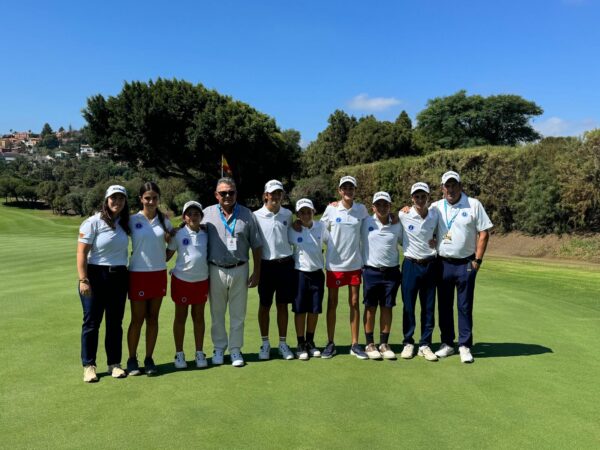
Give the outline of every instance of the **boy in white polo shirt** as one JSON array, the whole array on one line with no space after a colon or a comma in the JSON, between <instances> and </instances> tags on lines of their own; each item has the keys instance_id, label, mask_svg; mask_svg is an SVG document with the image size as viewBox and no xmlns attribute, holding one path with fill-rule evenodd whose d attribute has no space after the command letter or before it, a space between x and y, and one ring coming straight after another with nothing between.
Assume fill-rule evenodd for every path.
<instances>
[{"instance_id":1,"label":"boy in white polo shirt","mask_svg":"<svg viewBox=\"0 0 600 450\"><path fill-rule=\"evenodd\" d=\"M410 359L414 354L414 341L413 337L416 327L415 309L417 296L419 296L421 311L421 335L418 354L429 361L436 361L437 357L430 348L435 321L435 292L439 268L436 249L430 246L430 242L436 237L438 226L439 211L435 208L428 209L429 195L430 191L428 184L421 182L417 182L411 186L411 196L413 205L407 213L399 212L399 218L404 230L402 243L404 258L402 269L403 327L404 337L403 341L404 347L400 357Z\"/></svg>"},{"instance_id":2,"label":"boy in white polo shirt","mask_svg":"<svg viewBox=\"0 0 600 450\"><path fill-rule=\"evenodd\" d=\"M396 304L397 292L400 286L399 253L398 246L402 239L402 227L399 222L393 223L390 213L391 205L391 196L386 192L376 192L373 198L373 216L368 217L363 221L361 230L364 267L363 272L364 287L363 291L365 310L363 320L367 346L365 350L370 359L397 359L388 343L392 321L392 309ZM376 312L380 305L380 344L377 348L374 343L374 328Z\"/></svg>"},{"instance_id":3,"label":"boy in white polo shirt","mask_svg":"<svg viewBox=\"0 0 600 450\"><path fill-rule=\"evenodd\" d=\"M326 258L328 297L327 310L327 323L328 343L322 354L322 358L332 358L336 353L334 340L339 288L348 284L349 290L350 321L352 344L350 353L360 359L369 359L358 343L360 317L359 294L361 279L362 258L360 252L360 231L362 222L368 215L367 209L363 204L354 202L354 198L357 181L353 176L345 176L340 179L338 191L342 199L335 205L328 205L320 220L326 224L331 236L327 249Z\"/></svg>"},{"instance_id":4,"label":"boy in white polo shirt","mask_svg":"<svg viewBox=\"0 0 600 450\"><path fill-rule=\"evenodd\" d=\"M323 271L323 244L329 242L329 233L323 222L314 222L313 217L315 210L311 200L304 198L297 201L296 206L296 212L302 226L299 232L290 227L288 232L289 242L294 248L294 258L297 281L297 292L292 308L295 314L295 323L298 342L297 357L301 360L306 360L310 357L318 357L322 355L314 343L314 335L319 315L322 311L322 305L325 279Z\"/></svg>"}]
</instances>

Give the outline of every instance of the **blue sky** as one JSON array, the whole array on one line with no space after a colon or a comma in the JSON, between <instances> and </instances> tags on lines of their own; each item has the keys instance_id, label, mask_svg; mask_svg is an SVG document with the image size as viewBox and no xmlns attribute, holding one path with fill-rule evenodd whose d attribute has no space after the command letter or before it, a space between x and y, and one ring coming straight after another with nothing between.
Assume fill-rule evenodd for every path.
<instances>
[{"instance_id":1,"label":"blue sky","mask_svg":"<svg viewBox=\"0 0 600 450\"><path fill-rule=\"evenodd\" d=\"M116 2L32 1L22 0L3 4L0 50L4 60L0 72L0 134L12 129L40 131L46 121L56 130L59 126L78 128L85 124L80 112L90 95L118 95L124 81L175 78L201 84L245 102L275 118L280 127L300 130L305 145L327 126L327 117L338 108L356 116L372 114L383 120L393 120L404 108L413 120L429 99L465 89L470 95L517 94L542 106L545 114L534 121L534 126L545 135L576 135L600 125L600 0L440 1L259 1L172 1Z\"/></svg>"}]
</instances>

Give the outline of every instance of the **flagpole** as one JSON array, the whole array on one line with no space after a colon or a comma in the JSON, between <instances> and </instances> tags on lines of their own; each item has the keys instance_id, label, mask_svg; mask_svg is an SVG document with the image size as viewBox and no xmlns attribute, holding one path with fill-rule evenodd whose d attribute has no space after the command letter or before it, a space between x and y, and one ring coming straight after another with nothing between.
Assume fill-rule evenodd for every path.
<instances>
[{"instance_id":1,"label":"flagpole","mask_svg":"<svg viewBox=\"0 0 600 450\"><path fill-rule=\"evenodd\" d=\"M223 154L221 157L221 178L223 178Z\"/></svg>"}]
</instances>

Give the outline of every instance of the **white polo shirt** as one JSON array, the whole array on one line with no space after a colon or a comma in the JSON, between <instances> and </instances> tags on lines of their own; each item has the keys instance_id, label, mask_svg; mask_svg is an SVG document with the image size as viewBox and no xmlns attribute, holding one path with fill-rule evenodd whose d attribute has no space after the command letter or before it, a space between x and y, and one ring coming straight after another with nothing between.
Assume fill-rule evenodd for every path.
<instances>
[{"instance_id":1,"label":"white polo shirt","mask_svg":"<svg viewBox=\"0 0 600 450\"><path fill-rule=\"evenodd\" d=\"M264 206L253 213L256 217L263 239L262 260L273 260L291 256L293 251L288 241L288 230L292 221L292 212L285 208L281 208L275 215Z\"/></svg>"},{"instance_id":2,"label":"white polo shirt","mask_svg":"<svg viewBox=\"0 0 600 450\"><path fill-rule=\"evenodd\" d=\"M326 224L331 237L327 246L326 261L326 268L330 271L352 271L361 269L363 264L360 250L361 228L361 223L368 215L367 209L363 204L354 202L350 209L346 209L340 200L337 206L328 205L320 220Z\"/></svg>"},{"instance_id":3,"label":"white polo shirt","mask_svg":"<svg viewBox=\"0 0 600 450\"><path fill-rule=\"evenodd\" d=\"M201 228L197 233L187 226L178 229L177 233L171 240L168 245L168 250L177 250L177 257L174 268L171 273L179 279L188 282L196 282L208 279L209 275L207 259L208 250L207 246L208 242L208 234Z\"/></svg>"},{"instance_id":4,"label":"white polo shirt","mask_svg":"<svg viewBox=\"0 0 600 450\"><path fill-rule=\"evenodd\" d=\"M313 225L310 229L303 226L299 233L290 227L288 230L288 236L289 242L293 247L294 251L295 269L306 272L311 272L324 269L323 256L323 244L329 242L330 236L325 224L321 222L313 221Z\"/></svg>"},{"instance_id":5,"label":"white polo shirt","mask_svg":"<svg viewBox=\"0 0 600 450\"><path fill-rule=\"evenodd\" d=\"M134 215L130 216L130 225L132 241L132 252L129 267L129 271L140 272L148 272L166 270L166 247L165 234L157 214L150 222L140 211ZM168 231L172 228L170 221L165 216L165 225Z\"/></svg>"},{"instance_id":6,"label":"white polo shirt","mask_svg":"<svg viewBox=\"0 0 600 450\"><path fill-rule=\"evenodd\" d=\"M432 204L432 209L435 208L439 211L438 228L438 252L440 256L452 258L465 258L475 254L477 237L478 232L487 230L493 227L493 225L486 213L481 203L476 199L468 197L466 194L462 193L458 202L453 205L442 199ZM451 239L443 239L450 230Z\"/></svg>"},{"instance_id":7,"label":"white polo shirt","mask_svg":"<svg viewBox=\"0 0 600 450\"><path fill-rule=\"evenodd\" d=\"M362 252L364 265L378 268L387 267L395 267L399 265L399 252L398 247L402 240L402 224L399 222L395 224L382 224L374 214L364 220L361 227L362 241Z\"/></svg>"},{"instance_id":8,"label":"white polo shirt","mask_svg":"<svg viewBox=\"0 0 600 450\"><path fill-rule=\"evenodd\" d=\"M85 244L92 245L86 259L89 264L108 266L120 266L127 265L128 241L128 236L121 226L119 226L119 218L115 219L116 228L113 230L101 217L101 213L97 213L84 221L80 226L78 241Z\"/></svg>"},{"instance_id":9,"label":"white polo shirt","mask_svg":"<svg viewBox=\"0 0 600 450\"><path fill-rule=\"evenodd\" d=\"M429 246L429 243L436 234L438 240L442 237L437 233L439 217L439 212L437 208L433 208L429 209L427 216L423 219L413 206L408 213L399 212L399 219L403 228L403 233L402 246L404 256L416 259L426 259L437 255L436 249Z\"/></svg>"}]
</instances>

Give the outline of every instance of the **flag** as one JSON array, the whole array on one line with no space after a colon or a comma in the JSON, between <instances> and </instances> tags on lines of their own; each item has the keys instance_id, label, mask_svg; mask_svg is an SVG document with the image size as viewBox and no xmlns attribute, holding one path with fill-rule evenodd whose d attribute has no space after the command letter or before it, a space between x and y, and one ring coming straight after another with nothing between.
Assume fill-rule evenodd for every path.
<instances>
[{"instance_id":1,"label":"flag","mask_svg":"<svg viewBox=\"0 0 600 450\"><path fill-rule=\"evenodd\" d=\"M226 176L232 177L233 173L224 155L222 153L221 162L221 176L228 175Z\"/></svg>"}]
</instances>

